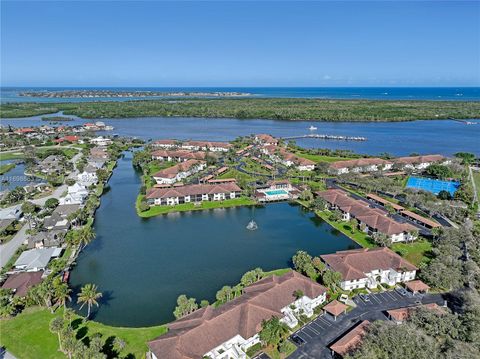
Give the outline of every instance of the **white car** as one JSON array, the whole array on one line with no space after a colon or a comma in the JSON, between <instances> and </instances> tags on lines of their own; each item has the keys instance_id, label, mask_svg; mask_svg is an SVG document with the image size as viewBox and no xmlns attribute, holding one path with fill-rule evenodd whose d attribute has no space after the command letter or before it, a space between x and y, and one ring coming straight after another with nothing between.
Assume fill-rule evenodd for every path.
<instances>
[{"instance_id":1,"label":"white car","mask_svg":"<svg viewBox=\"0 0 480 359\"><path fill-rule=\"evenodd\" d=\"M338 300L341 302L345 303L348 299L348 296L345 294L341 294Z\"/></svg>"}]
</instances>

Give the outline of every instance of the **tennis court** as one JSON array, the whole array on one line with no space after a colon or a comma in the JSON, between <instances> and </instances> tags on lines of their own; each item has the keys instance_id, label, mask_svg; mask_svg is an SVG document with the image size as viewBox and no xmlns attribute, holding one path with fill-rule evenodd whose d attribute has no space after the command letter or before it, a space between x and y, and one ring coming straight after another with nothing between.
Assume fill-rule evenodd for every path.
<instances>
[{"instance_id":1,"label":"tennis court","mask_svg":"<svg viewBox=\"0 0 480 359\"><path fill-rule=\"evenodd\" d=\"M430 192L436 195L443 190L449 192L453 196L456 191L460 185L460 182L450 181L445 181L434 179L418 177L409 177L406 187L409 188L413 188L422 190Z\"/></svg>"}]
</instances>

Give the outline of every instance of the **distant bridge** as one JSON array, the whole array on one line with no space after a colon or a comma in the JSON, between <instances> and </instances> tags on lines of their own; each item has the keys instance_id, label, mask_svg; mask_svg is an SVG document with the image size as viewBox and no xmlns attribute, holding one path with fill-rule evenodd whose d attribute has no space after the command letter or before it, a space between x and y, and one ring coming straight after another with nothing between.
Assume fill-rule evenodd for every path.
<instances>
[{"instance_id":1,"label":"distant bridge","mask_svg":"<svg viewBox=\"0 0 480 359\"><path fill-rule=\"evenodd\" d=\"M294 136L282 137L283 140L289 140L307 138L311 138L327 140L333 140L354 141L367 141L367 137L355 136L345 136L337 135L317 134L305 134L307 135Z\"/></svg>"}]
</instances>

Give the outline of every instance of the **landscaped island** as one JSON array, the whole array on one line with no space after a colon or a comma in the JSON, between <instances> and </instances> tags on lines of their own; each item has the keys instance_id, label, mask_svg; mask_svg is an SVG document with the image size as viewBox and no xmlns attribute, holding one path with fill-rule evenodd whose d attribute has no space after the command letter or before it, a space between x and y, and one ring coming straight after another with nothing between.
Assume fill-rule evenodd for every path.
<instances>
[{"instance_id":1,"label":"landscaped island","mask_svg":"<svg viewBox=\"0 0 480 359\"><path fill-rule=\"evenodd\" d=\"M117 118L161 116L166 117L196 117L219 118L299 120L344 121L363 121L367 122L384 121L404 121L458 118L463 119L480 117L480 101L396 101L350 100L298 99L278 98L239 98L199 99L192 99L129 101L120 102L116 101L69 103L9 103L0 105L0 116L6 118L24 117L37 115L41 115L63 111L65 115L75 115L85 118Z\"/></svg>"}]
</instances>

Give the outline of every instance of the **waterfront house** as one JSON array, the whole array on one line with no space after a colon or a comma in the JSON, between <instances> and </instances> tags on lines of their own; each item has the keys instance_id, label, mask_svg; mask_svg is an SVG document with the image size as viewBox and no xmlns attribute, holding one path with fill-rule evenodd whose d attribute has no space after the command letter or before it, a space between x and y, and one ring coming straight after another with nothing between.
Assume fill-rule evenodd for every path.
<instances>
[{"instance_id":1,"label":"waterfront house","mask_svg":"<svg viewBox=\"0 0 480 359\"><path fill-rule=\"evenodd\" d=\"M447 164L451 163L451 161L443 156L438 154L434 155L412 156L396 158L393 161L396 166L403 169L421 170L425 169L431 165L436 163Z\"/></svg>"},{"instance_id":2,"label":"waterfront house","mask_svg":"<svg viewBox=\"0 0 480 359\"><path fill-rule=\"evenodd\" d=\"M19 297L23 297L27 295L28 290L32 287L41 283L42 281L43 271L38 271L36 272L22 272L13 274L8 276L7 280L3 283L2 288L5 289L9 289L13 290L15 296Z\"/></svg>"},{"instance_id":3,"label":"waterfront house","mask_svg":"<svg viewBox=\"0 0 480 359\"><path fill-rule=\"evenodd\" d=\"M181 148L185 149L190 150L198 151L199 150L215 152L227 152L230 148L234 147L229 143L224 142L204 141L188 141L181 144Z\"/></svg>"},{"instance_id":4,"label":"waterfront house","mask_svg":"<svg viewBox=\"0 0 480 359\"><path fill-rule=\"evenodd\" d=\"M148 191L146 196L147 202L151 205L175 205L183 203L197 203L205 201L217 201L237 198L241 196L241 188L234 182L226 182L228 183L212 184L198 184L181 186L164 188L153 188Z\"/></svg>"},{"instance_id":5,"label":"waterfront house","mask_svg":"<svg viewBox=\"0 0 480 359\"><path fill-rule=\"evenodd\" d=\"M361 158L352 160L338 161L334 162L329 165L329 173L334 174L356 173L370 172L383 171L390 170L393 165L393 161L386 160L379 158Z\"/></svg>"},{"instance_id":6,"label":"waterfront house","mask_svg":"<svg viewBox=\"0 0 480 359\"><path fill-rule=\"evenodd\" d=\"M90 156L88 156L92 159L104 159L104 160L108 159L109 155L107 150L105 149L107 148L99 147L95 147L90 149Z\"/></svg>"},{"instance_id":7,"label":"waterfront house","mask_svg":"<svg viewBox=\"0 0 480 359\"><path fill-rule=\"evenodd\" d=\"M83 204L89 193L86 187L78 183L76 183L73 185L68 187L66 196L65 197L61 197L59 201L59 204L63 205L68 204L76 204L80 205Z\"/></svg>"},{"instance_id":8,"label":"waterfront house","mask_svg":"<svg viewBox=\"0 0 480 359\"><path fill-rule=\"evenodd\" d=\"M60 156L54 155L49 155L49 156L42 160L38 165L38 171L44 174L50 175L51 174L57 174L63 171L63 167L62 165L64 161L64 158Z\"/></svg>"},{"instance_id":9,"label":"waterfront house","mask_svg":"<svg viewBox=\"0 0 480 359\"><path fill-rule=\"evenodd\" d=\"M98 178L96 174L96 172L91 172L83 171L83 172L77 175L77 182L81 185L87 187L92 186L90 185L94 184L98 183Z\"/></svg>"},{"instance_id":10,"label":"waterfront house","mask_svg":"<svg viewBox=\"0 0 480 359\"><path fill-rule=\"evenodd\" d=\"M249 286L244 289L244 294L218 307L207 306L169 324L167 333L147 343L149 350L146 358L157 359L165 358L172 359L203 358L218 359L247 359L246 351L255 344L260 343L259 333L263 320L267 320L275 316L292 329L299 323L294 314L302 312L308 317L313 316L313 310L326 300L326 290L323 286L296 272L292 271L282 276L271 276ZM304 293L299 299L294 294L299 292Z\"/></svg>"},{"instance_id":11,"label":"waterfront house","mask_svg":"<svg viewBox=\"0 0 480 359\"><path fill-rule=\"evenodd\" d=\"M372 236L378 233L385 234L392 243L396 242L411 241L415 239L416 228L407 223L401 223L388 216L388 213L378 208L371 208L366 201L353 199L344 191L336 189L331 189L315 193L320 197L324 199L328 204L329 209L341 211L343 221L348 221L354 218L359 222L359 227L363 228L364 232Z\"/></svg>"},{"instance_id":12,"label":"waterfront house","mask_svg":"<svg viewBox=\"0 0 480 359\"><path fill-rule=\"evenodd\" d=\"M54 247L58 247L62 245L64 238L66 234L66 230L49 230L45 231L41 231L33 235L28 238L28 249L37 248Z\"/></svg>"},{"instance_id":13,"label":"waterfront house","mask_svg":"<svg viewBox=\"0 0 480 359\"><path fill-rule=\"evenodd\" d=\"M151 156L153 160L167 161L182 162L186 161L190 159L201 160L205 160L207 154L203 151L199 151L179 150L159 150L152 152Z\"/></svg>"},{"instance_id":14,"label":"waterfront house","mask_svg":"<svg viewBox=\"0 0 480 359\"><path fill-rule=\"evenodd\" d=\"M268 134L259 134L255 135L255 142L260 144L264 146L277 146L279 141L275 138L272 136Z\"/></svg>"},{"instance_id":15,"label":"waterfront house","mask_svg":"<svg viewBox=\"0 0 480 359\"><path fill-rule=\"evenodd\" d=\"M62 216L57 212L53 211L51 215L44 218L43 223L43 227L48 230L68 230L70 227L70 223L67 218Z\"/></svg>"},{"instance_id":16,"label":"waterfront house","mask_svg":"<svg viewBox=\"0 0 480 359\"><path fill-rule=\"evenodd\" d=\"M367 288L371 289L376 288L380 284L385 284L392 286L415 279L417 268L387 247L366 249L366 248L342 251L337 251L336 253L319 256L331 270L341 273L342 279L340 286L343 290L350 290L360 288Z\"/></svg>"},{"instance_id":17,"label":"waterfront house","mask_svg":"<svg viewBox=\"0 0 480 359\"><path fill-rule=\"evenodd\" d=\"M204 161L195 160L191 159L180 163L176 165L162 170L154 174L153 177L157 184L172 184L190 176L206 168L206 162Z\"/></svg>"},{"instance_id":18,"label":"waterfront house","mask_svg":"<svg viewBox=\"0 0 480 359\"><path fill-rule=\"evenodd\" d=\"M27 250L21 253L21 254L14 264L16 272L17 271L35 272L38 271L45 270L48 264L52 258L58 257L61 253L63 249L56 247L51 247L49 248L39 248Z\"/></svg>"},{"instance_id":19,"label":"waterfront house","mask_svg":"<svg viewBox=\"0 0 480 359\"><path fill-rule=\"evenodd\" d=\"M160 148L164 148L169 149L176 147L178 147L179 143L179 141L171 139L161 139L163 140L158 140L152 143L152 146Z\"/></svg>"},{"instance_id":20,"label":"waterfront house","mask_svg":"<svg viewBox=\"0 0 480 359\"><path fill-rule=\"evenodd\" d=\"M112 142L112 140L111 139L100 136L95 138L90 139L89 143L98 146L107 146L111 144Z\"/></svg>"},{"instance_id":21,"label":"waterfront house","mask_svg":"<svg viewBox=\"0 0 480 359\"><path fill-rule=\"evenodd\" d=\"M363 338L366 334L367 328L370 324L369 320L364 320L352 328L340 338L330 345L330 348L332 352L332 357L338 356L343 357L347 355L358 348L361 344Z\"/></svg>"}]
</instances>

